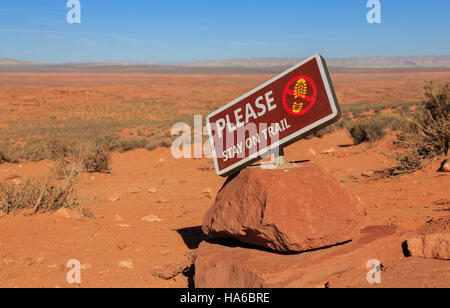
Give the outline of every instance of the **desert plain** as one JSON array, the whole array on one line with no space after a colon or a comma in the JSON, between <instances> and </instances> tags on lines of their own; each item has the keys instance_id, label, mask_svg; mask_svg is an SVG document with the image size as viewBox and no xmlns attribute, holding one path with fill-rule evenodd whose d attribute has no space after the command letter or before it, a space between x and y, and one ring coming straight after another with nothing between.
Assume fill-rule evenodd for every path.
<instances>
[{"instance_id":1,"label":"desert plain","mask_svg":"<svg viewBox=\"0 0 450 308\"><path fill-rule=\"evenodd\" d=\"M179 122L192 124L194 115L205 115L271 78L274 74L170 74L79 72L56 73L0 73L0 140L22 147L54 138L84 140L109 135L135 140L145 139L147 144L155 141L152 146L112 152L109 172L82 172L77 176L74 191L87 216L75 210L35 213L20 210L9 213L0 212L0 287L193 287L191 259L200 243L206 239L200 228L204 216L226 179L216 175L212 159L174 159L170 147L172 126ZM382 139L355 145L347 129L339 127L325 135L302 140L285 149L286 161L310 160L332 172L348 191L360 199L365 209L364 225L394 225L419 234L425 232L450 232L450 174L437 172L443 159L430 160L421 170L389 178L382 171L397 166L396 154L404 151L395 144L397 133L390 128ZM439 83L450 81L450 70L334 72L331 77L346 121L378 113L390 115L398 110L408 113L425 99L423 88L427 81L434 80ZM442 280L434 280L436 272L436 260L411 259L412 261L393 260L384 270L385 278L397 277L400 270L405 280L393 279L389 286L412 286L423 287L442 286ZM0 163L0 182L19 187L30 178L44 177L53 172L59 163L47 157ZM327 286L371 287L363 276L355 279L354 273L343 273L330 277ZM81 284L69 284L66 279L67 263L71 258L81 262ZM420 271L411 271L415 263L420 263Z\"/></svg>"}]
</instances>

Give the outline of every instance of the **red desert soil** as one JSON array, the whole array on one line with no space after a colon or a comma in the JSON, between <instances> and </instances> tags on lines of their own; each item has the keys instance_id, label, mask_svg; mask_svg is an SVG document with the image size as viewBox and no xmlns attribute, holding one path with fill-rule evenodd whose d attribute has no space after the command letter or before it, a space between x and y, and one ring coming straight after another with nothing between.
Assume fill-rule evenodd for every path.
<instances>
[{"instance_id":1,"label":"red desert soil","mask_svg":"<svg viewBox=\"0 0 450 308\"><path fill-rule=\"evenodd\" d=\"M205 213L226 179L216 176L211 159L173 159L169 149L159 148L153 151L141 150L112 154L112 174L82 174L77 185L80 199L86 202L84 206L93 213L93 217L67 218L51 214L28 216L18 213L0 217L0 287L74 287L66 282L67 260L78 259L82 265L81 287L188 287L188 279L182 274L166 280L152 274L162 268L175 275L179 264L184 265L202 238L197 227L201 225ZM392 179L379 179L371 172L395 166L393 134L372 145L350 146L352 141L346 130L340 130L323 137L300 141L286 149L286 160L296 161L309 159L333 172L348 190L359 197L365 206L366 213L364 225L393 224L412 230L419 230L427 222L450 216L449 175L436 172L441 161L435 161L423 170L410 175ZM216 107L252 88L271 76L255 75L190 76L184 75L143 75L84 74L0 74L0 111L16 118L47 116L59 104L85 105L93 98L117 96L116 103L123 98L148 95L162 100L177 101L186 108L193 104L211 104ZM376 101L378 95L396 94L395 100L418 101L422 100L421 87L426 79L450 79L450 73L405 73L361 74L337 74L333 77L341 103ZM50 172L54 162L42 161L38 163L0 164L0 181L16 182ZM354 285L353 276L344 274L338 279L333 279L332 285ZM37 103L36 97L46 96L46 103ZM15 111L9 111L11 101L15 102ZM422 270L433 263L421 262ZM141 220L153 214L153 221ZM95 83L100 77L103 82ZM394 268L395 262L387 267Z\"/></svg>"},{"instance_id":2,"label":"red desert soil","mask_svg":"<svg viewBox=\"0 0 450 308\"><path fill-rule=\"evenodd\" d=\"M140 150L113 155L112 175L103 174L83 175L78 185L81 199L87 201L86 208L93 211L95 217L78 219L59 217L54 214L44 214L28 217L18 214L1 217L0 222L0 264L0 286L5 287L68 287L65 265L69 259L79 259L82 265L82 287L187 287L187 278L181 275L167 281L151 275L154 269L179 262L186 262L186 254L196 247L195 241L180 230L201 225L204 213L212 203L215 195L225 181L212 171L212 162L207 159L172 159L169 149L158 149L151 152ZM349 144L351 140L345 131L338 131L321 139L303 140L288 148L286 155L289 160L311 159L320 165L332 171L344 184L347 189L361 198L366 207L365 225L384 224L394 224L414 231L432 219L447 217L450 204L448 190L450 179L448 175L436 173L440 162L433 163L423 170L403 178L378 180L361 176L362 173L391 166L394 162L386 156L391 142L386 139L372 146L362 145L342 148L337 146ZM22 179L50 169L51 163L45 161L38 163L26 163L19 165L0 165L0 175L3 180L9 178ZM156 215L161 221L146 222L141 219L150 215ZM133 268L120 267L119 262L129 260ZM337 150L332 154L320 154L331 147ZM310 148L319 154L311 157ZM158 188L159 192L151 193L152 188Z\"/></svg>"},{"instance_id":3,"label":"red desert soil","mask_svg":"<svg viewBox=\"0 0 450 308\"><path fill-rule=\"evenodd\" d=\"M208 107L215 108L223 105L271 78L274 75L256 74L177 75L92 73L0 73L0 113L9 116L0 120L0 128L7 121L29 117L35 119L45 119L51 116L60 119L78 115L83 111L88 111L80 115L86 118L94 118L100 113L116 117L123 116L113 107L126 101L153 100L157 102L170 102L177 112L189 111L191 107ZM443 72L420 72L336 73L332 77L340 104L369 103L385 102L383 103L416 102L423 100L422 87L426 81L432 80L441 81L450 79L450 71Z\"/></svg>"}]
</instances>

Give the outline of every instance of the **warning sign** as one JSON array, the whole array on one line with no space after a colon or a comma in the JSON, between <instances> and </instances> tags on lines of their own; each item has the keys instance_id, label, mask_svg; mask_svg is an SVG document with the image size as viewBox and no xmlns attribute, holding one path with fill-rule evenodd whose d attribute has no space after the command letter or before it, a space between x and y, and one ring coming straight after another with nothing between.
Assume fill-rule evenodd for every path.
<instances>
[{"instance_id":1,"label":"warning sign","mask_svg":"<svg viewBox=\"0 0 450 308\"><path fill-rule=\"evenodd\" d=\"M336 122L340 117L340 111L325 61L320 55L316 54L284 72L212 113L207 118L207 125L212 144L214 160L216 171L219 175L226 176L231 174L258 160L264 155L280 147L284 147L317 130Z\"/></svg>"}]
</instances>

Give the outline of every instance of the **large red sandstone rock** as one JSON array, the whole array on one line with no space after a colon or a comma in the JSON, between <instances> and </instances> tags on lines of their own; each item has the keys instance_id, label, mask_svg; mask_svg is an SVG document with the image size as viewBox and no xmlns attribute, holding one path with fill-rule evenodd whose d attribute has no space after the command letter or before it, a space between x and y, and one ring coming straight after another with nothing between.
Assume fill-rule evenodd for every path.
<instances>
[{"instance_id":1,"label":"large red sandstone rock","mask_svg":"<svg viewBox=\"0 0 450 308\"><path fill-rule=\"evenodd\" d=\"M344 189L341 183L329 172L311 162L306 162L290 168L267 170L256 168L247 168L228 181L218 194L214 204L205 215L202 229L210 238L236 238L243 242L285 252L303 251L333 245L351 240L355 234L359 234L361 217L361 206L358 200Z\"/></svg>"},{"instance_id":2,"label":"large red sandstone rock","mask_svg":"<svg viewBox=\"0 0 450 308\"><path fill-rule=\"evenodd\" d=\"M412 256L420 257L437 259L448 260L450 259L450 233L436 233L422 236L407 240L407 245L409 252Z\"/></svg>"},{"instance_id":3,"label":"large red sandstone rock","mask_svg":"<svg viewBox=\"0 0 450 308\"><path fill-rule=\"evenodd\" d=\"M369 260L376 259L383 263L388 260L395 260L404 258L402 243L412 236L411 232L400 229L394 226L372 226L361 230L360 235L350 243L323 249L295 254L288 254L276 253L263 250L220 245L203 242L196 251L197 258L195 265L195 288L272 288L285 287L289 288L308 287L324 287L333 279L348 272L354 276L356 271L358 280L364 281L369 270L366 266ZM372 286L367 283L367 287Z\"/></svg>"}]
</instances>

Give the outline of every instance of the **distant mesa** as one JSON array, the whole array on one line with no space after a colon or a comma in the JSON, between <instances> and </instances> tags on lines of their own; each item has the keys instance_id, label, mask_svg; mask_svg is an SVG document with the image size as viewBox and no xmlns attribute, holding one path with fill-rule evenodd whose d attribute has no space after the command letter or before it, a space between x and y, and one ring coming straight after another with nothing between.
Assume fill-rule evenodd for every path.
<instances>
[{"instance_id":1,"label":"distant mesa","mask_svg":"<svg viewBox=\"0 0 450 308\"><path fill-rule=\"evenodd\" d=\"M354 67L391 68L414 67L450 67L450 55L445 55L441 56L415 56L393 57L371 57L351 58L327 59L327 63L329 66L340 67ZM192 66L209 67L262 67L285 66L295 65L305 58L254 58L252 59L212 60L198 61L186 65Z\"/></svg>"},{"instance_id":2,"label":"distant mesa","mask_svg":"<svg viewBox=\"0 0 450 308\"><path fill-rule=\"evenodd\" d=\"M106 62L83 62L49 63L31 62L4 58L0 58L0 72L114 72L169 73L277 73L302 61L305 58L261 58L241 59L237 58L228 60L204 60L193 62L166 63L160 62L136 62L128 61ZM450 55L443 55L441 56L421 56L387 57L348 58L332 59L326 59L331 72L335 72L379 70L433 70L450 69Z\"/></svg>"},{"instance_id":3,"label":"distant mesa","mask_svg":"<svg viewBox=\"0 0 450 308\"><path fill-rule=\"evenodd\" d=\"M29 65L34 63L32 62L23 61L12 59L4 58L0 58L0 65Z\"/></svg>"}]
</instances>

